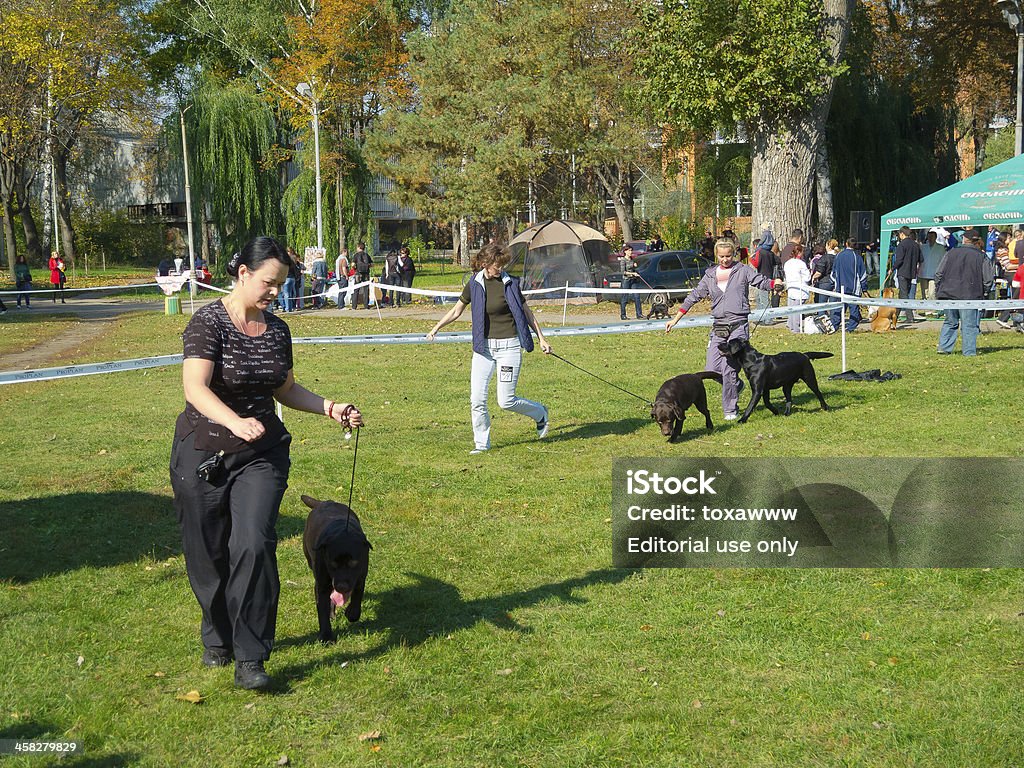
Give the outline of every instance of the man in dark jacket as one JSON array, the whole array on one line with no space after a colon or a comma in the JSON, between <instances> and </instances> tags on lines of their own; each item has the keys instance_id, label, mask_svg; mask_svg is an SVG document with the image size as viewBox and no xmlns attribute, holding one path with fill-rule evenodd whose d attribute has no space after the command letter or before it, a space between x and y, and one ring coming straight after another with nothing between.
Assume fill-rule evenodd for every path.
<instances>
[{"instance_id":1,"label":"man in dark jacket","mask_svg":"<svg viewBox=\"0 0 1024 768\"><path fill-rule=\"evenodd\" d=\"M916 281L923 258L920 246L912 235L911 228L904 226L899 229L898 235L899 241L894 256L893 264L898 282L899 299L916 298ZM914 323L913 311L905 308L905 317L908 323Z\"/></svg>"},{"instance_id":2,"label":"man in dark jacket","mask_svg":"<svg viewBox=\"0 0 1024 768\"><path fill-rule=\"evenodd\" d=\"M755 267L759 274L769 279L776 279L776 269L781 266L775 253L776 241L771 230L766 228L751 260L751 265ZM775 305L772 300L772 292L768 290L758 289L757 294L757 309L763 312ZM771 325L775 321L769 320L760 324Z\"/></svg>"},{"instance_id":3,"label":"man in dark jacket","mask_svg":"<svg viewBox=\"0 0 1024 768\"><path fill-rule=\"evenodd\" d=\"M865 264L861 257L854 249L858 243L855 239L849 238L846 242L846 248L836 255L831 275L835 291L858 297L865 291L867 278ZM861 320L860 306L856 304L848 304L849 317L845 327L848 332L855 331ZM834 309L831 314L832 326L838 330L843 319L843 311L839 309Z\"/></svg>"},{"instance_id":4,"label":"man in dark jacket","mask_svg":"<svg viewBox=\"0 0 1024 768\"><path fill-rule=\"evenodd\" d=\"M369 279L372 263L370 256L365 250L365 244L360 241L357 245L357 249L352 259L352 263L356 271L356 283L365 283ZM368 286L364 286L355 291L352 303L352 308L357 309L361 298L365 309L369 307L369 290Z\"/></svg>"},{"instance_id":5,"label":"man in dark jacket","mask_svg":"<svg viewBox=\"0 0 1024 768\"><path fill-rule=\"evenodd\" d=\"M935 272L936 298L940 300L982 300L994 278L994 272L987 266L988 260L981 249L982 239L978 231L972 228L964 232L962 245L947 252ZM977 338L980 328L980 309L946 309L937 349L939 354L950 354L954 348L959 330L961 337L962 355L974 357L977 353Z\"/></svg>"}]
</instances>

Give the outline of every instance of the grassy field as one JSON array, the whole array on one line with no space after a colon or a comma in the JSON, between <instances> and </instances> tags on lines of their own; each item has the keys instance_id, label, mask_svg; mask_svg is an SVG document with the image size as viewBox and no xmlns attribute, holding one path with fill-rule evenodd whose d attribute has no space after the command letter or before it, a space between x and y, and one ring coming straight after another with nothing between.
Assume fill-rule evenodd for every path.
<instances>
[{"instance_id":1,"label":"grassy field","mask_svg":"<svg viewBox=\"0 0 1024 768\"><path fill-rule=\"evenodd\" d=\"M708 435L690 418L680 443L666 445L642 404L550 357L528 355L519 392L549 405L553 430L541 443L528 419L493 411L492 452L473 457L468 408L469 346L296 346L296 376L315 391L356 401L364 411L354 503L374 548L362 622L340 630L336 646L316 644L311 577L301 551L302 493L346 501L353 447L321 417L285 414L294 437L291 478L279 525L282 594L270 693L236 691L230 669L208 670L199 664L198 611L185 574L167 474L170 434L183 402L179 367L0 387L0 456L0 738L80 740L85 752L67 758L7 757L9 765L272 766L285 754L294 766L1024 766L1021 682L1021 575L1019 570L618 570L611 567L611 463L615 457L776 457L782 462L831 457L837 476L860 457L1014 456L1024 417L1012 400L1019 387L1024 336L1008 333L983 335L978 359L935 355L935 333L918 330L885 336L858 333L851 341L850 367L893 369L904 378L884 384L822 383L833 411L825 413L806 389L798 386L794 416L774 418L759 408L746 425L723 425L715 384L708 385L716 431ZM554 339L556 353L648 398L668 376L703 368L706 330ZM120 318L74 362L179 352L183 318L149 314ZM289 317L294 336L426 331L428 322ZM792 337L782 328L761 328L753 338L762 349L838 350L838 337ZM819 378L840 371L836 359L818 362ZM201 703L179 699L194 689Z\"/></svg>"}]
</instances>

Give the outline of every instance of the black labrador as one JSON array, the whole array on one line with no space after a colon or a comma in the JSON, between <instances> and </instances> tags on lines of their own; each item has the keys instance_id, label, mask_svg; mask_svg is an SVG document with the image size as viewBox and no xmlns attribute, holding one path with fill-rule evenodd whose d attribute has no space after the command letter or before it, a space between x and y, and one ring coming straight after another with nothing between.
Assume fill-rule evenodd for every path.
<instances>
[{"instance_id":1,"label":"black labrador","mask_svg":"<svg viewBox=\"0 0 1024 768\"><path fill-rule=\"evenodd\" d=\"M764 405L776 416L780 412L770 403L769 394L772 389L782 388L785 399L785 415L790 416L792 408L792 391L796 381L803 380L817 397L823 410L830 410L819 389L811 360L833 357L833 353L821 352L784 352L773 355L766 355L759 352L745 339L732 339L719 345L719 350L732 362L738 363L742 368L751 386L751 399L739 422L746 422L759 400L763 398Z\"/></svg>"},{"instance_id":2,"label":"black labrador","mask_svg":"<svg viewBox=\"0 0 1024 768\"><path fill-rule=\"evenodd\" d=\"M685 417L685 410L693 404L705 417L707 430L712 432L713 426L707 404L707 398L703 380L712 379L721 383L723 377L717 372L704 371L697 373L680 375L666 381L659 390L651 409L651 418L659 424L663 435L668 437L668 442L674 442L680 435Z\"/></svg>"},{"instance_id":3,"label":"black labrador","mask_svg":"<svg viewBox=\"0 0 1024 768\"><path fill-rule=\"evenodd\" d=\"M302 494L302 501L311 509L305 525L303 540L304 553L315 580L314 592L319 628L319 640L328 644L335 640L332 623L337 608L342 607L349 623L360 620L362 602L368 570L369 552L372 548L362 529L357 517L347 505L329 501L321 501Z\"/></svg>"}]
</instances>

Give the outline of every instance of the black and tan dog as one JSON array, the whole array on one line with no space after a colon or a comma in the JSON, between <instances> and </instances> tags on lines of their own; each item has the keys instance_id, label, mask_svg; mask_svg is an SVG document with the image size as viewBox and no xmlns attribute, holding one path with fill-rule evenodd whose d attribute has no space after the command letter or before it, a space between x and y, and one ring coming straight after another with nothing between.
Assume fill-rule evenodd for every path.
<instances>
[{"instance_id":1,"label":"black and tan dog","mask_svg":"<svg viewBox=\"0 0 1024 768\"><path fill-rule=\"evenodd\" d=\"M646 314L646 319L650 320L652 317L656 319L664 319L668 317L669 305L662 294L656 294L653 295L650 311Z\"/></svg>"},{"instance_id":2,"label":"black and tan dog","mask_svg":"<svg viewBox=\"0 0 1024 768\"><path fill-rule=\"evenodd\" d=\"M772 389L782 388L785 399L785 415L790 415L792 408L792 391L796 381L803 380L817 397L823 410L830 410L819 389L811 360L833 357L833 353L821 352L784 352L773 355L766 355L759 352L745 339L732 339L719 345L719 350L731 361L738 363L742 368L751 386L751 399L739 422L746 422L759 400L763 399L764 405L776 416L780 412L770 403L769 394Z\"/></svg>"},{"instance_id":3,"label":"black and tan dog","mask_svg":"<svg viewBox=\"0 0 1024 768\"><path fill-rule=\"evenodd\" d=\"M322 501L303 495L301 500L311 509L305 525L302 548L315 580L314 591L320 641L326 643L335 641L332 623L337 607L342 607L349 623L360 620L362 602L368 570L369 552L372 548L362 529L357 517L347 505L329 501Z\"/></svg>"},{"instance_id":4,"label":"black and tan dog","mask_svg":"<svg viewBox=\"0 0 1024 768\"><path fill-rule=\"evenodd\" d=\"M706 392L703 379L712 379L721 383L723 377L717 372L704 371L697 373L680 375L666 381L659 390L651 409L651 418L659 424L663 435L668 437L668 442L674 442L680 435L685 417L685 410L693 404L705 417L707 430L712 432L713 426L708 408Z\"/></svg>"}]
</instances>

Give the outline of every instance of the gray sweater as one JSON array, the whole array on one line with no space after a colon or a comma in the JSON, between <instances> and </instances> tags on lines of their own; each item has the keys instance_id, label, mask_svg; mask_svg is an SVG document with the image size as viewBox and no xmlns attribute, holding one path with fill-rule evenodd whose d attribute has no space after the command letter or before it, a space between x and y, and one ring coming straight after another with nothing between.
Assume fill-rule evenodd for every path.
<instances>
[{"instance_id":1,"label":"gray sweater","mask_svg":"<svg viewBox=\"0 0 1024 768\"><path fill-rule=\"evenodd\" d=\"M732 323L744 321L748 318L751 310L749 302L749 286L762 290L771 290L772 279L760 274L751 266L741 263L735 263L731 269L729 279L724 292L719 289L716 277L717 264L708 268L697 285L683 301L681 309L686 312L699 301L710 297L712 317L723 322Z\"/></svg>"}]
</instances>

